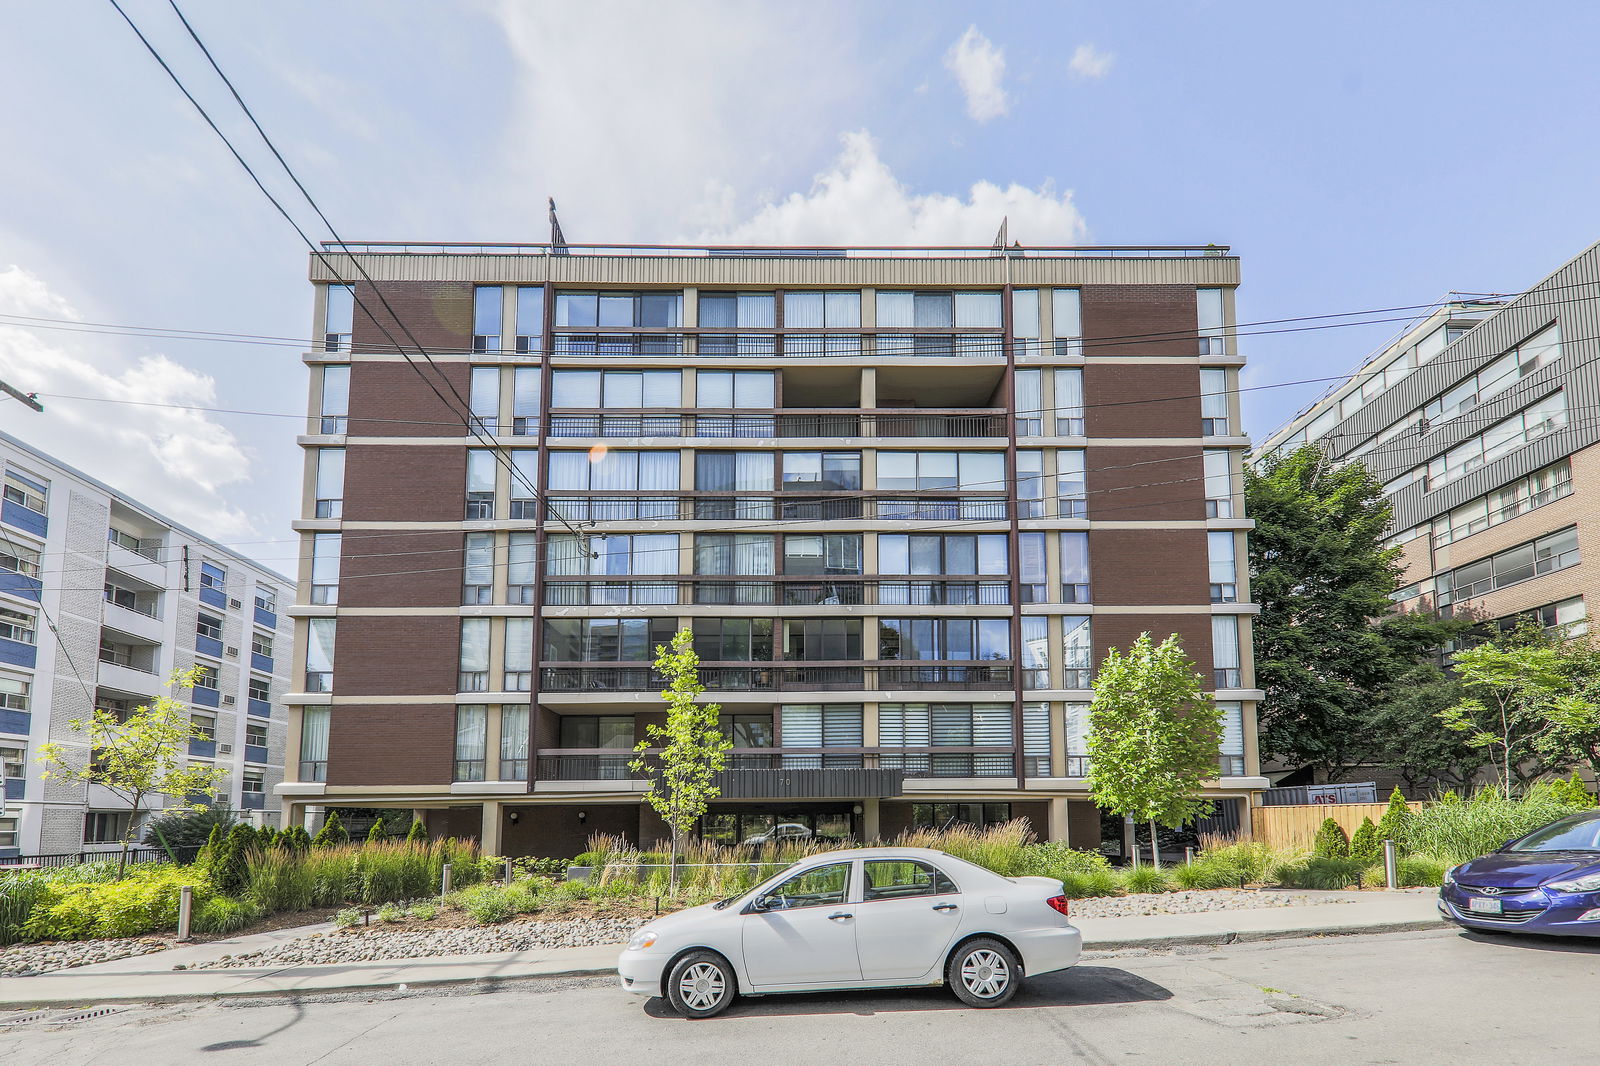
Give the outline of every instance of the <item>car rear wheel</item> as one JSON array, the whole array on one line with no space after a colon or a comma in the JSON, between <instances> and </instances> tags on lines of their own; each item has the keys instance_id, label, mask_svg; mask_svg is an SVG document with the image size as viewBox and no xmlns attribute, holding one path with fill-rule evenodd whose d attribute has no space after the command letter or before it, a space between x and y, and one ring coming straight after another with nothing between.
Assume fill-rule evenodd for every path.
<instances>
[{"instance_id":1,"label":"car rear wheel","mask_svg":"<svg viewBox=\"0 0 1600 1066\"><path fill-rule=\"evenodd\" d=\"M684 1017L693 1019L708 1018L719 1014L730 1006L736 996L736 981L730 966L721 956L709 951L699 951L685 956L673 966L667 981L667 998L672 1007Z\"/></svg>"},{"instance_id":2,"label":"car rear wheel","mask_svg":"<svg viewBox=\"0 0 1600 1066\"><path fill-rule=\"evenodd\" d=\"M1008 1002L1015 993L1022 977L1019 961L1010 948L997 940L982 938L963 943L951 956L946 968L946 981L960 1000L970 1006L983 1008L996 1007Z\"/></svg>"}]
</instances>

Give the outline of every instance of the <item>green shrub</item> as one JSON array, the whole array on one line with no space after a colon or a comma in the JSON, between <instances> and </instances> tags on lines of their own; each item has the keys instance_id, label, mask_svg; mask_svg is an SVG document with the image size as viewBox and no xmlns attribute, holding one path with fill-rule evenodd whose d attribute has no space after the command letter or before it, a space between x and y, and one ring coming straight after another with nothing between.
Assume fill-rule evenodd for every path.
<instances>
[{"instance_id":1,"label":"green shrub","mask_svg":"<svg viewBox=\"0 0 1600 1066\"><path fill-rule=\"evenodd\" d=\"M564 878L566 868L572 864L566 859L524 857L513 860L514 869L520 874L538 876L554 879Z\"/></svg>"},{"instance_id":2,"label":"green shrub","mask_svg":"<svg viewBox=\"0 0 1600 1066\"><path fill-rule=\"evenodd\" d=\"M385 818L379 817L370 828L366 840L369 842L380 842L387 839L387 835L385 825Z\"/></svg>"},{"instance_id":3,"label":"green shrub","mask_svg":"<svg viewBox=\"0 0 1600 1066\"><path fill-rule=\"evenodd\" d=\"M1064 892L1070 898L1086 898L1117 895L1119 891L1119 885L1115 875L1108 869L1082 873L1067 872L1061 876Z\"/></svg>"},{"instance_id":4,"label":"green shrub","mask_svg":"<svg viewBox=\"0 0 1600 1066\"><path fill-rule=\"evenodd\" d=\"M284 850L303 853L311 848L311 838L303 826L296 825L290 827L280 834L277 840L277 847Z\"/></svg>"},{"instance_id":5,"label":"green shrub","mask_svg":"<svg viewBox=\"0 0 1600 1066\"><path fill-rule=\"evenodd\" d=\"M214 824L211 828L205 843L197 854L196 859L196 864L208 869L212 868L220 857L226 842L227 832L221 824Z\"/></svg>"},{"instance_id":6,"label":"green shrub","mask_svg":"<svg viewBox=\"0 0 1600 1066\"><path fill-rule=\"evenodd\" d=\"M381 921L387 923L400 922L405 916L405 911L396 903L387 903L377 908L376 917Z\"/></svg>"},{"instance_id":7,"label":"green shrub","mask_svg":"<svg viewBox=\"0 0 1600 1066\"><path fill-rule=\"evenodd\" d=\"M1429 856L1419 855L1409 855L1400 858L1397 862L1397 874L1400 887L1439 887L1443 882L1444 875L1452 864Z\"/></svg>"},{"instance_id":8,"label":"green shrub","mask_svg":"<svg viewBox=\"0 0 1600 1066\"><path fill-rule=\"evenodd\" d=\"M346 908L338 911L333 919L337 928L348 928L362 923L364 914L363 910L359 908Z\"/></svg>"},{"instance_id":9,"label":"green shrub","mask_svg":"<svg viewBox=\"0 0 1600 1066\"><path fill-rule=\"evenodd\" d=\"M430 921L437 916L438 908L436 904L429 902L418 902L410 906L407 912L410 917L422 921Z\"/></svg>"},{"instance_id":10,"label":"green shrub","mask_svg":"<svg viewBox=\"0 0 1600 1066\"><path fill-rule=\"evenodd\" d=\"M348 843L349 835L339 818L337 811L329 811L322 827L312 839L313 845L320 847L330 847Z\"/></svg>"},{"instance_id":11,"label":"green shrub","mask_svg":"<svg viewBox=\"0 0 1600 1066\"><path fill-rule=\"evenodd\" d=\"M425 843L428 839L428 833L425 824L419 819L413 819L405 838L408 843Z\"/></svg>"},{"instance_id":12,"label":"green shrub","mask_svg":"<svg viewBox=\"0 0 1600 1066\"><path fill-rule=\"evenodd\" d=\"M1383 840L1394 840L1398 849L1406 847L1407 829L1412 817L1412 812L1397 786L1395 787L1388 801L1388 806L1377 824L1376 835L1380 849Z\"/></svg>"},{"instance_id":13,"label":"green shrub","mask_svg":"<svg viewBox=\"0 0 1600 1066\"><path fill-rule=\"evenodd\" d=\"M23 939L58 940L136 936L176 927L181 886L193 887L197 908L214 895L214 889L201 871L161 864L130 869L128 876L121 880L80 881L64 878L48 880L44 893L34 899L22 931Z\"/></svg>"},{"instance_id":14,"label":"green shrub","mask_svg":"<svg viewBox=\"0 0 1600 1066\"><path fill-rule=\"evenodd\" d=\"M1314 856L1322 858L1348 858L1350 854L1350 842L1344 830L1334 818L1328 817L1323 822L1316 835L1313 847Z\"/></svg>"},{"instance_id":15,"label":"green shrub","mask_svg":"<svg viewBox=\"0 0 1600 1066\"><path fill-rule=\"evenodd\" d=\"M517 912L512 898L505 886L490 883L471 886L453 895L453 901L478 923L484 925L505 921Z\"/></svg>"},{"instance_id":16,"label":"green shrub","mask_svg":"<svg viewBox=\"0 0 1600 1066\"><path fill-rule=\"evenodd\" d=\"M1595 806L1595 798L1590 792L1578 773L1574 771L1568 779L1558 779L1551 783L1551 794L1574 808L1590 808Z\"/></svg>"},{"instance_id":17,"label":"green shrub","mask_svg":"<svg viewBox=\"0 0 1600 1066\"><path fill-rule=\"evenodd\" d=\"M554 885L549 892L550 898L565 900L578 900L591 898L593 891L588 883L579 881L564 881ZM658 870L653 877L652 885L655 879L659 879L661 887L664 891L670 873L665 870Z\"/></svg>"},{"instance_id":18,"label":"green shrub","mask_svg":"<svg viewBox=\"0 0 1600 1066\"><path fill-rule=\"evenodd\" d=\"M249 876L248 863L258 853L256 833L250 826L240 823L233 826L209 866L211 879L224 895L237 896L245 890Z\"/></svg>"},{"instance_id":19,"label":"green shrub","mask_svg":"<svg viewBox=\"0 0 1600 1066\"><path fill-rule=\"evenodd\" d=\"M233 815L225 808L207 806L199 810L181 810L159 815L149 822L142 836L142 844L157 848L169 847L174 849L204 846L215 836L219 838L230 830L235 822Z\"/></svg>"},{"instance_id":20,"label":"green shrub","mask_svg":"<svg viewBox=\"0 0 1600 1066\"><path fill-rule=\"evenodd\" d=\"M309 909L318 903L314 876L300 855L276 848L253 852L248 858L243 896L250 899L266 913L296 912Z\"/></svg>"},{"instance_id":21,"label":"green shrub","mask_svg":"<svg viewBox=\"0 0 1600 1066\"><path fill-rule=\"evenodd\" d=\"M1378 861L1381 857L1381 847L1377 833L1377 828L1369 816L1365 818L1350 839L1350 857L1368 864Z\"/></svg>"},{"instance_id":22,"label":"green shrub","mask_svg":"<svg viewBox=\"0 0 1600 1066\"><path fill-rule=\"evenodd\" d=\"M1143 865L1125 870L1122 876L1122 884L1129 893L1146 894L1170 891L1173 883L1163 870L1153 866Z\"/></svg>"},{"instance_id":23,"label":"green shrub","mask_svg":"<svg viewBox=\"0 0 1600 1066\"><path fill-rule=\"evenodd\" d=\"M26 928L32 915L39 907L59 898L69 888L76 885L111 882L116 878L116 864L111 862L97 862L52 869L28 870L0 873L0 945L32 939Z\"/></svg>"},{"instance_id":24,"label":"green shrub","mask_svg":"<svg viewBox=\"0 0 1600 1066\"><path fill-rule=\"evenodd\" d=\"M1279 864L1273 871L1272 876L1278 883L1291 888L1323 890L1340 890L1361 884L1363 872L1362 864L1347 857L1314 856L1307 859Z\"/></svg>"},{"instance_id":25,"label":"green shrub","mask_svg":"<svg viewBox=\"0 0 1600 1066\"><path fill-rule=\"evenodd\" d=\"M1412 813L1404 828L1404 844L1408 852L1431 856L1451 864L1460 863L1495 850L1508 841L1581 809L1568 802L1568 793L1549 784L1542 783L1531 786L1522 797L1508 799L1495 787L1481 789L1469 802L1441 799Z\"/></svg>"},{"instance_id":26,"label":"green shrub","mask_svg":"<svg viewBox=\"0 0 1600 1066\"><path fill-rule=\"evenodd\" d=\"M1023 845L1017 863L1019 875L1033 875L1060 878L1067 873L1088 873L1110 869L1108 859L1097 851L1070 848L1066 844L1057 842L1043 842Z\"/></svg>"},{"instance_id":27,"label":"green shrub","mask_svg":"<svg viewBox=\"0 0 1600 1066\"><path fill-rule=\"evenodd\" d=\"M263 912L253 901L236 899L223 896L214 896L196 906L192 921L195 932L211 934L226 934L235 932L249 925L263 916Z\"/></svg>"}]
</instances>

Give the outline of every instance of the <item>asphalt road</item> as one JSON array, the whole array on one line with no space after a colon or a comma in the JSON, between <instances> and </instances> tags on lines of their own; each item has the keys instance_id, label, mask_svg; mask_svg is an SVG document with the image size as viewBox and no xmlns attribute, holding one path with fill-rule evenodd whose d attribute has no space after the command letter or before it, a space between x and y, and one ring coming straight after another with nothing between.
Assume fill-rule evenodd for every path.
<instances>
[{"instance_id":1,"label":"asphalt road","mask_svg":"<svg viewBox=\"0 0 1600 1066\"><path fill-rule=\"evenodd\" d=\"M669 1014L659 1000L641 1001L598 979L518 984L499 991L449 994L433 992L148 1006L81 1021L0 1021L0 1061L8 1066L173 1063L413 1066L474 1063L543 1064L867 1064L871 1066L1048 1063L1274 1064L1477 1063L1503 1065L1594 1062L1600 1040L1600 941L1481 937L1444 929L1434 932L1301 940L1089 958L1073 970L1030 981L1006 1009L981 1011L963 1008L943 989L743 1000L719 1019L689 1023Z\"/></svg>"}]
</instances>

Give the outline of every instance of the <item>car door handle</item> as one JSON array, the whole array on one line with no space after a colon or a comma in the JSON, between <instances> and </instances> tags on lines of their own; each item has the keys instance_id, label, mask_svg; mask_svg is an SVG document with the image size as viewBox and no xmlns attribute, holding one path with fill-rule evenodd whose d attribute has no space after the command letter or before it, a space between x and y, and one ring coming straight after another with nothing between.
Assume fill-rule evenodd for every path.
<instances>
[{"instance_id":1,"label":"car door handle","mask_svg":"<svg viewBox=\"0 0 1600 1066\"><path fill-rule=\"evenodd\" d=\"M853 913L847 912L836 912L828 916L828 920L845 920L853 918Z\"/></svg>"},{"instance_id":2,"label":"car door handle","mask_svg":"<svg viewBox=\"0 0 1600 1066\"><path fill-rule=\"evenodd\" d=\"M956 904L946 902L932 905L932 909L936 911L952 911L958 909Z\"/></svg>"}]
</instances>

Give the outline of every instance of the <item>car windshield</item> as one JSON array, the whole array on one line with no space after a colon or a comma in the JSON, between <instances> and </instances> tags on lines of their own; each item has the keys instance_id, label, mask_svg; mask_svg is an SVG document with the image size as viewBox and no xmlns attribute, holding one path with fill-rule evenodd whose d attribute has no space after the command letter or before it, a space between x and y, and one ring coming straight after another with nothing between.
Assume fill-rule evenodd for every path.
<instances>
[{"instance_id":1,"label":"car windshield","mask_svg":"<svg viewBox=\"0 0 1600 1066\"><path fill-rule=\"evenodd\" d=\"M1583 814L1556 821L1512 843L1506 850L1512 852L1600 851L1600 817L1590 814Z\"/></svg>"}]
</instances>

